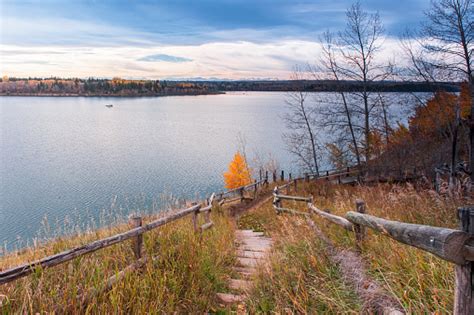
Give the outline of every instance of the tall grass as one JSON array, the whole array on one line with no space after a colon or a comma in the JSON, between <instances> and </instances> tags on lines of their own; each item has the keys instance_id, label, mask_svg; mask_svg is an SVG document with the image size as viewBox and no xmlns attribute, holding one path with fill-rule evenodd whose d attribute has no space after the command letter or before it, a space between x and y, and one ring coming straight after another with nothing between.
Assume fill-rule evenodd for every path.
<instances>
[{"instance_id":1,"label":"tall grass","mask_svg":"<svg viewBox=\"0 0 474 315\"><path fill-rule=\"evenodd\" d=\"M107 278L115 274L135 261L129 241L117 244L52 268L38 269L31 275L2 286L0 292L5 296L1 310L4 314L17 313L55 312L62 313L124 313L201 313L219 308L214 293L225 290L227 277L234 263L233 224L229 217L213 212L212 219L215 223L214 228L204 231L202 235L193 232L191 218L185 218L144 234L144 254L149 258L143 268L127 274L126 278L113 286L111 290L95 296L85 305L82 299L86 294L102 287ZM21 253L6 255L0 262L1 269L36 259L128 229L128 225L119 225L112 227L70 237L57 239L37 248L29 248Z\"/></svg>"},{"instance_id":2,"label":"tall grass","mask_svg":"<svg viewBox=\"0 0 474 315\"><path fill-rule=\"evenodd\" d=\"M275 244L269 259L269 265L261 269L255 280L255 286L250 295L248 302L249 313L299 313L315 314L328 313L357 313L360 308L360 304L353 291L344 284L337 266L330 263L324 243L314 236L312 232L303 219L297 216L277 215L270 203L255 211L242 216L238 222L238 228L260 230L275 240Z\"/></svg>"},{"instance_id":3,"label":"tall grass","mask_svg":"<svg viewBox=\"0 0 474 315\"><path fill-rule=\"evenodd\" d=\"M330 262L324 245L307 226L305 221L300 217L287 214L276 215L270 203L253 213L243 216L239 222L240 227L258 227L277 241L271 259L271 268L264 269L251 296L250 303L252 311L270 311L280 313L292 312L301 313L347 313L360 311L360 302L350 288L341 281L340 270ZM379 281L383 288L397 299L406 311L413 314L430 313L452 313L454 290L454 276L453 265L421 250L394 241L385 236L369 231L361 253L367 264L369 274ZM367 213L384 218L406 222L453 228L457 227L456 210L458 206L472 202L472 200L441 198L431 191L417 191L412 185L391 185L387 184L369 187L330 186L320 182L304 186L296 195L313 195L315 204L321 208L342 216L348 211L355 209L355 200L359 198L365 200L367 207ZM337 247L354 249L354 234L330 223L319 217L313 216L313 219L321 230L334 242ZM305 204L284 200L284 207L305 211Z\"/></svg>"}]
</instances>

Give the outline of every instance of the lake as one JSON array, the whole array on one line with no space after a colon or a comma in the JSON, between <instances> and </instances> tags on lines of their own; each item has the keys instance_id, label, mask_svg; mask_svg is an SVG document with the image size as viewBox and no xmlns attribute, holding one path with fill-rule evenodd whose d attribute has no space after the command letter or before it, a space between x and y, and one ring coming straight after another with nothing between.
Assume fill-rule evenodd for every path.
<instances>
[{"instance_id":1,"label":"lake","mask_svg":"<svg viewBox=\"0 0 474 315\"><path fill-rule=\"evenodd\" d=\"M255 159L265 162L271 159L278 161L279 167L296 175L297 171L281 137L286 130L282 118L287 109L285 92L237 92L219 95L142 98L94 97L0 97L0 244L9 250L25 246L35 237L44 238L99 227L125 219L132 212L153 213L183 202L202 198L224 189L223 174L239 147L240 139L244 138L249 162L255 166ZM406 121L404 110L407 101L403 93L385 93L393 102L391 115L392 121ZM327 139L330 135L318 133L319 137ZM329 93L319 93L324 99ZM106 104L113 104L113 108L106 108Z\"/></svg>"},{"instance_id":2,"label":"lake","mask_svg":"<svg viewBox=\"0 0 474 315\"><path fill-rule=\"evenodd\" d=\"M65 97L0 97L1 128L0 161L0 242L10 249L23 246L34 237L52 236L107 224L132 212L156 212L177 199L195 199L223 189L223 174L239 146L239 138L246 139L246 150L250 161L256 156L268 161L270 153L284 170L291 170L291 158L286 151L281 137L283 130L281 116L285 111L285 93L230 93L223 95L145 98ZM114 104L113 108L107 108L105 104Z\"/></svg>"}]
</instances>

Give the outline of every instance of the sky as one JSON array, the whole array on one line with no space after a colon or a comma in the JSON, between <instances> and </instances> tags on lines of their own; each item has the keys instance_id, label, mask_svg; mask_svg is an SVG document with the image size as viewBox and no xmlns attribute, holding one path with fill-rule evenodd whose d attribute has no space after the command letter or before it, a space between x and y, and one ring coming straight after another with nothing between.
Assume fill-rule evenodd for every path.
<instances>
[{"instance_id":1,"label":"sky","mask_svg":"<svg viewBox=\"0 0 474 315\"><path fill-rule=\"evenodd\" d=\"M316 62L319 52L319 40L321 33L327 30L337 32L345 27L345 12L353 2L345 0L187 0L158 0L152 1L126 0L0 0L0 74L12 77L117 77L137 79L288 79L296 65L303 65ZM383 58L392 59L397 57L399 49L397 37L408 28L413 29L419 27L430 0L361 0L362 7L369 12L379 12L386 31L385 50L381 53Z\"/></svg>"}]
</instances>

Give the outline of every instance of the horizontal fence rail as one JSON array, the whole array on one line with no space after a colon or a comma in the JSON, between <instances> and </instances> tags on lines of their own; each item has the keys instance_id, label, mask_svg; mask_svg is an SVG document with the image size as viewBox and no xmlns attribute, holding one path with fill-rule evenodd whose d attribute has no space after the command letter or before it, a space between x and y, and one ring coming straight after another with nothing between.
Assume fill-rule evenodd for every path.
<instances>
[{"instance_id":1,"label":"horizontal fence rail","mask_svg":"<svg viewBox=\"0 0 474 315\"><path fill-rule=\"evenodd\" d=\"M38 267L52 267L71 260L75 258L98 250L122 242L140 235L146 232L164 225L196 212L200 209L201 205L196 205L189 208L177 211L177 212L151 222L143 226L132 229L125 232L92 242L88 244L81 246L35 261L28 263L0 272L0 285L25 276L31 273Z\"/></svg>"},{"instance_id":2,"label":"horizontal fence rail","mask_svg":"<svg viewBox=\"0 0 474 315\"><path fill-rule=\"evenodd\" d=\"M348 220L344 218L321 210L314 206L313 204L309 203L308 206L311 212L317 214L322 217L329 221L342 227L349 231L354 231L354 225Z\"/></svg>"},{"instance_id":3,"label":"horizontal fence rail","mask_svg":"<svg viewBox=\"0 0 474 315\"><path fill-rule=\"evenodd\" d=\"M347 219L352 222L372 229L400 242L429 252L445 260L458 264L464 264L467 262L466 257L470 256L465 254L471 249L465 247L468 242L474 239L471 235L463 231L431 226L406 223L388 220L365 214L349 211L346 215Z\"/></svg>"}]
</instances>

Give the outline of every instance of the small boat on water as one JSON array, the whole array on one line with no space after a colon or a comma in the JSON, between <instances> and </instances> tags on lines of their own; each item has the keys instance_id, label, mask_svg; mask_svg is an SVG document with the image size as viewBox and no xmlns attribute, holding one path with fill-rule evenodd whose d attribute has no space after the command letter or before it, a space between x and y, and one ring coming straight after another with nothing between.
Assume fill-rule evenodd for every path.
<instances>
[{"instance_id":1,"label":"small boat on water","mask_svg":"<svg viewBox=\"0 0 474 315\"><path fill-rule=\"evenodd\" d=\"M113 104L109 104L105 105L107 108L112 108L113 106Z\"/></svg>"}]
</instances>

